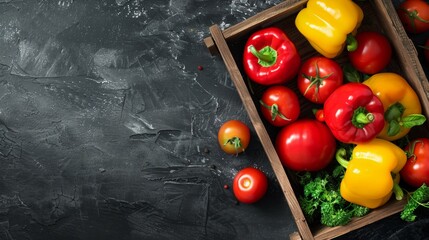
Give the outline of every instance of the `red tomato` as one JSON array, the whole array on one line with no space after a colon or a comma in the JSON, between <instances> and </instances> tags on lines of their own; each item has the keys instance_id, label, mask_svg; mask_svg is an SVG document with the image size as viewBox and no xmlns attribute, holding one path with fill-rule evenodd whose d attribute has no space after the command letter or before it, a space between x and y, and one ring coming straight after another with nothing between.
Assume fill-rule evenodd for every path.
<instances>
[{"instance_id":1,"label":"red tomato","mask_svg":"<svg viewBox=\"0 0 429 240\"><path fill-rule=\"evenodd\" d=\"M218 132L218 142L220 146L223 151L229 154L237 154L243 152L248 146L250 142L250 130L247 125L242 122L238 120L229 120L223 124L220 128Z\"/></svg>"},{"instance_id":2,"label":"red tomato","mask_svg":"<svg viewBox=\"0 0 429 240\"><path fill-rule=\"evenodd\" d=\"M315 108L314 113L316 120L321 121L319 122L324 122L325 118L323 109L316 109Z\"/></svg>"},{"instance_id":3,"label":"red tomato","mask_svg":"<svg viewBox=\"0 0 429 240\"><path fill-rule=\"evenodd\" d=\"M240 202L250 204L259 201L265 194L267 190L268 186L268 181L266 175L261 171L255 168L251 167L247 167L239 171L234 178L233 185L233 192L236 198Z\"/></svg>"},{"instance_id":4,"label":"red tomato","mask_svg":"<svg viewBox=\"0 0 429 240\"><path fill-rule=\"evenodd\" d=\"M425 32L429 30L429 5L427 2L420 0L405 0L399 5L397 9L397 13L403 25L405 30L410 33L421 33Z\"/></svg>"},{"instance_id":5,"label":"red tomato","mask_svg":"<svg viewBox=\"0 0 429 240\"><path fill-rule=\"evenodd\" d=\"M317 171L326 167L332 160L336 150L336 142L334 137L329 129L325 124L313 119L300 119L280 130L276 138L276 150L284 166L295 171Z\"/></svg>"},{"instance_id":6,"label":"red tomato","mask_svg":"<svg viewBox=\"0 0 429 240\"><path fill-rule=\"evenodd\" d=\"M260 101L261 105L260 106L261 112L264 118L271 124L278 127L284 126L293 122L299 117L300 111L300 106L299 102L298 97L292 90L285 86L280 85L276 86L273 86L266 89L263 94Z\"/></svg>"},{"instance_id":7,"label":"red tomato","mask_svg":"<svg viewBox=\"0 0 429 240\"><path fill-rule=\"evenodd\" d=\"M409 156L407 161L405 165L401 171L400 170L401 179L405 182L411 186L415 187L419 187L424 183L429 186L429 138L418 138L406 145L405 150L410 154L406 154Z\"/></svg>"},{"instance_id":8,"label":"red tomato","mask_svg":"<svg viewBox=\"0 0 429 240\"><path fill-rule=\"evenodd\" d=\"M392 53L392 48L390 43L388 39L382 34L377 32L365 31L366 32L361 32L356 35L357 44L357 49L353 51L348 52L349 59L354 68L363 73L368 74L374 74L379 72L385 68L389 63L391 59Z\"/></svg>"},{"instance_id":9,"label":"red tomato","mask_svg":"<svg viewBox=\"0 0 429 240\"><path fill-rule=\"evenodd\" d=\"M342 69L338 63L331 59L324 57L320 56L316 56L309 59L305 61L301 67L297 80L298 88L302 95L307 99L314 103L322 104L333 91L340 86L343 82L343 73Z\"/></svg>"}]
</instances>

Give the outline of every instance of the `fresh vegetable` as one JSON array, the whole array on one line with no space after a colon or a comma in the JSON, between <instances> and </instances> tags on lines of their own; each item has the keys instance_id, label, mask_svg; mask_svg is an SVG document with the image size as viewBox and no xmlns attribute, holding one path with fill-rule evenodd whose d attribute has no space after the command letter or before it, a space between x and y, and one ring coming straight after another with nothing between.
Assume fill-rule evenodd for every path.
<instances>
[{"instance_id":1,"label":"fresh vegetable","mask_svg":"<svg viewBox=\"0 0 429 240\"><path fill-rule=\"evenodd\" d=\"M244 69L248 77L255 82L264 85L268 85L281 84L293 79L297 75L301 62L300 56L296 49L294 44L282 30L276 27L270 27L258 31L251 35L245 45L243 60Z\"/></svg>"},{"instance_id":2,"label":"fresh vegetable","mask_svg":"<svg viewBox=\"0 0 429 240\"><path fill-rule=\"evenodd\" d=\"M250 142L250 130L248 126L242 122L238 120L229 120L223 124L220 128L218 132L218 142L220 146L223 151L229 154L238 154L244 151L248 146Z\"/></svg>"},{"instance_id":3,"label":"fresh vegetable","mask_svg":"<svg viewBox=\"0 0 429 240\"><path fill-rule=\"evenodd\" d=\"M372 31L364 31L360 32L355 36L357 44L357 49L348 52L348 56L351 64L359 71L366 74L374 74L379 72L383 70L389 63L391 59L392 55L392 48L390 43L387 37L382 34L378 32Z\"/></svg>"},{"instance_id":4,"label":"fresh vegetable","mask_svg":"<svg viewBox=\"0 0 429 240\"><path fill-rule=\"evenodd\" d=\"M233 192L237 200L240 202L248 204L254 203L260 200L265 194L267 190L268 186L268 181L266 176L263 172L258 169L252 167L248 167L239 171L235 176L233 182Z\"/></svg>"},{"instance_id":5,"label":"fresh vegetable","mask_svg":"<svg viewBox=\"0 0 429 240\"><path fill-rule=\"evenodd\" d=\"M344 143L360 143L367 142L374 138L380 133L384 126L384 109L382 103L376 95L375 96L369 87L361 83L346 83L335 90L324 103L324 113L325 121L335 137L340 141Z\"/></svg>"},{"instance_id":6,"label":"fresh vegetable","mask_svg":"<svg viewBox=\"0 0 429 240\"><path fill-rule=\"evenodd\" d=\"M306 7L299 12L295 20L295 24L300 33L305 37L316 51L328 58L333 58L341 54L346 44L347 34L355 34L362 21L364 15L362 9L355 3L351 0L344 0L340 1L336 0L309 0Z\"/></svg>"},{"instance_id":7,"label":"fresh vegetable","mask_svg":"<svg viewBox=\"0 0 429 240\"><path fill-rule=\"evenodd\" d=\"M315 56L305 61L301 67L298 75L297 82L298 88L301 93L305 98L314 103L320 104L324 103L328 96L337 88L343 83L343 72L341 67L338 63L331 59L325 57L319 56Z\"/></svg>"},{"instance_id":8,"label":"fresh vegetable","mask_svg":"<svg viewBox=\"0 0 429 240\"><path fill-rule=\"evenodd\" d=\"M401 179L408 184L413 187L419 187L423 184L429 185L429 138L417 138L410 142L405 148L406 153L408 158L406 163L402 170L400 171Z\"/></svg>"},{"instance_id":9,"label":"fresh vegetable","mask_svg":"<svg viewBox=\"0 0 429 240\"><path fill-rule=\"evenodd\" d=\"M260 106L261 112L263 116L268 122L274 126L281 127L291 123L295 121L299 117L300 111L300 105L297 94L289 88L285 86L279 85L268 87L265 91L264 91L260 100Z\"/></svg>"},{"instance_id":10,"label":"fresh vegetable","mask_svg":"<svg viewBox=\"0 0 429 240\"><path fill-rule=\"evenodd\" d=\"M275 143L276 150L283 165L290 169L297 171L318 171L326 167L332 160L335 153L336 145L335 139L330 131L325 124L313 119L298 119L298 120L282 128L277 135Z\"/></svg>"},{"instance_id":11,"label":"fresh vegetable","mask_svg":"<svg viewBox=\"0 0 429 240\"><path fill-rule=\"evenodd\" d=\"M400 214L401 219L405 220L406 221L411 222L416 220L417 216L415 213L416 209L420 206L422 207L429 208L429 187L425 184L423 184L413 192L409 194L409 198L406 205L404 207Z\"/></svg>"},{"instance_id":12,"label":"fresh vegetable","mask_svg":"<svg viewBox=\"0 0 429 240\"><path fill-rule=\"evenodd\" d=\"M315 116L316 120L321 121L319 122L324 122L325 120L324 113L323 109L313 109L313 113Z\"/></svg>"},{"instance_id":13,"label":"fresh vegetable","mask_svg":"<svg viewBox=\"0 0 429 240\"><path fill-rule=\"evenodd\" d=\"M421 33L425 32L429 30L429 5L426 1L420 0L406 0L399 4L397 9L397 13L403 25L405 30L410 33Z\"/></svg>"},{"instance_id":14,"label":"fresh vegetable","mask_svg":"<svg viewBox=\"0 0 429 240\"><path fill-rule=\"evenodd\" d=\"M361 217L370 212L370 209L356 204L350 203L341 197L339 187L343 173L340 168L335 168L332 174L327 171L318 171L314 177L308 171L300 178L300 184L303 186L304 192L299 198L299 202L305 216L309 222L315 222L316 218L320 218L320 222L325 225L331 227L345 225L354 217Z\"/></svg>"},{"instance_id":15,"label":"fresh vegetable","mask_svg":"<svg viewBox=\"0 0 429 240\"><path fill-rule=\"evenodd\" d=\"M346 200L353 203L373 209L382 206L390 199L393 192L398 200L402 198L403 193L398 184L400 176L399 172L405 164L407 158L405 153L400 147L389 141L377 138L365 143L357 144L354 148L352 152L350 161L345 159L346 150L342 148L338 149L336 156L337 161L346 168L345 174L340 186L341 196Z\"/></svg>"},{"instance_id":16,"label":"fresh vegetable","mask_svg":"<svg viewBox=\"0 0 429 240\"><path fill-rule=\"evenodd\" d=\"M415 126L421 125L426 121L426 117L421 114L421 105L417 94L404 78L398 74L389 72L387 72L374 74L362 83L371 88L372 92L380 99L383 105L384 109L385 126L378 136L381 138L392 141L403 137L408 134L411 128Z\"/></svg>"}]
</instances>

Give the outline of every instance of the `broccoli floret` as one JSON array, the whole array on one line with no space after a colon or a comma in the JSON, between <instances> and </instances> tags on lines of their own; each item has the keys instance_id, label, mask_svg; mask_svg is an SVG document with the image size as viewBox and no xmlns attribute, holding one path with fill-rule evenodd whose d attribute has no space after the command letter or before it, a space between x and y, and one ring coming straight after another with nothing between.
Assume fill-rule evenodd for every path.
<instances>
[{"instance_id":1,"label":"broccoli floret","mask_svg":"<svg viewBox=\"0 0 429 240\"><path fill-rule=\"evenodd\" d=\"M424 207L429 208L429 187L426 186L426 184L424 184L421 186L409 195L409 198L407 203L402 211L400 215L401 219L402 219L409 222L415 221L416 217L415 211L419 206L423 206Z\"/></svg>"}]
</instances>

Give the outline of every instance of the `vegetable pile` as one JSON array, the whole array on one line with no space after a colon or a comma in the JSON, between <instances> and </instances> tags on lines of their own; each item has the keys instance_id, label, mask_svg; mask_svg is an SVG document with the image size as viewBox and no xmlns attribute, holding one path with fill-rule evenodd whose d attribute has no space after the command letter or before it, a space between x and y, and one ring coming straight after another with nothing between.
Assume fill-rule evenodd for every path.
<instances>
[{"instance_id":1,"label":"vegetable pile","mask_svg":"<svg viewBox=\"0 0 429 240\"><path fill-rule=\"evenodd\" d=\"M302 57L287 33L288 28L270 27L255 31L249 38L243 50L243 69L251 83L262 88L263 92L257 94L260 115L266 124L275 129L274 145L283 166L297 176L300 185L299 202L308 222L317 222L330 227L348 224L354 217L361 217L391 201L405 199L407 203L400 216L404 221L414 221L417 217L415 210L420 207L429 207L429 140L429 136L418 136L418 127L426 123L419 97L406 78L399 73L391 71L391 62L394 51L388 38L381 32L359 29L365 15L359 5L351 0L309 0L306 6L296 14L295 25L301 35L315 51L311 56ZM234 180L234 193L237 200L243 203L253 203L258 201L266 194L267 180L264 174L255 168L247 168L248 173L239 172ZM238 155L246 150L250 140L249 130L234 120L235 125L229 128L222 126L218 132L219 145L226 153ZM411 23L409 29L415 29L420 25ZM243 175L248 174L245 181L241 181ZM417 0L408 0L408 2L421 2Z\"/></svg>"}]
</instances>

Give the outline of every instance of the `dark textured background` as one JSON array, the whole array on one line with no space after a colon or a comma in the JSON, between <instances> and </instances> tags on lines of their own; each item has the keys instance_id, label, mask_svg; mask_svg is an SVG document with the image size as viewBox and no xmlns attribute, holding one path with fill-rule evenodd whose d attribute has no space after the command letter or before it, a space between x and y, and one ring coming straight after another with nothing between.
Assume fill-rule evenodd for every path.
<instances>
[{"instance_id":1,"label":"dark textured background","mask_svg":"<svg viewBox=\"0 0 429 240\"><path fill-rule=\"evenodd\" d=\"M221 124L230 119L239 119L252 126L221 59L210 55L202 41L209 34L208 29L214 23L226 28L280 2L280 0L115 0L78 1L74 0L0 0L0 239L233 239L286 239L296 228L288 206L253 130L251 144L247 152L236 157L224 154L216 144L217 131ZM230 186L235 173L245 166L256 166L268 175L270 184L267 196L259 203L251 205L237 204L230 189L224 189L225 183ZM428 227L429 219L422 216L417 223L405 224L396 215L343 237L363 239L396 239L428 236L423 227Z\"/></svg>"}]
</instances>

